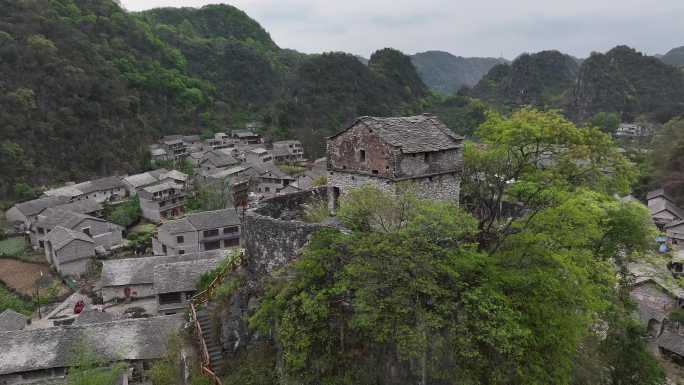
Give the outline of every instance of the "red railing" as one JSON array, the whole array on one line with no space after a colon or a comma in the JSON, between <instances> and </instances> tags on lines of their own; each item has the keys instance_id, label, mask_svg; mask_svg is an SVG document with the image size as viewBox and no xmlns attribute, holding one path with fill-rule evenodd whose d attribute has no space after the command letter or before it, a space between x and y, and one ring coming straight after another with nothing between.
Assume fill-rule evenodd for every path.
<instances>
[{"instance_id":1,"label":"red railing","mask_svg":"<svg viewBox=\"0 0 684 385\"><path fill-rule=\"evenodd\" d=\"M227 275L238 267L239 267L242 262L242 251L237 255L233 255L231 260L225 266L222 270L218 272L216 276L206 289L192 297L192 302L196 305L200 305L206 303L213 295L215 290L220 286Z\"/></svg>"},{"instance_id":2,"label":"red railing","mask_svg":"<svg viewBox=\"0 0 684 385\"><path fill-rule=\"evenodd\" d=\"M216 289L220 286L227 275L238 267L242 262L242 252L227 263L225 268L218 272L217 275L206 289L192 297L190 304L191 315L195 326L200 346L201 364L201 369L203 374L210 378L214 385L223 385L219 378L212 369L211 365L211 361L203 334L201 326L197 317L196 307L205 303L212 297Z\"/></svg>"},{"instance_id":3,"label":"red railing","mask_svg":"<svg viewBox=\"0 0 684 385\"><path fill-rule=\"evenodd\" d=\"M215 385L222 385L222 383L217 375L212 371L210 358L206 344L203 335L202 329L197 317L196 309L194 304L190 301L190 306L192 318L195 325L196 331L200 345L201 367L202 373L211 379L212 383Z\"/></svg>"}]
</instances>

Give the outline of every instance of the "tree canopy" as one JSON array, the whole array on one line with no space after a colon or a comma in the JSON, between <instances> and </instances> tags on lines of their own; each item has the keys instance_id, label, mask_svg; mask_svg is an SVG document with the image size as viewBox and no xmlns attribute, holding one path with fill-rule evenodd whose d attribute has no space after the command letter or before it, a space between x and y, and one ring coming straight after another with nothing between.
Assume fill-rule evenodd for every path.
<instances>
[{"instance_id":1,"label":"tree canopy","mask_svg":"<svg viewBox=\"0 0 684 385\"><path fill-rule=\"evenodd\" d=\"M646 352L639 329L630 320L621 284L615 278L615 265L650 248L654 229L645 206L617 201L611 194L628 187L631 173L608 136L595 127L578 128L555 114L523 109L507 119L492 113L477 133L484 143L467 150L464 191L469 203L460 208L454 203L418 199L407 184L396 197L366 185L342 196L338 216L349 232L325 230L315 235L301 257L273 280L266 295L250 321L253 327L273 335L281 352L283 380L305 384L411 383L465 384L580 384L595 365L601 368L588 383L625 384L661 384L663 375L654 359ZM630 364L632 356L622 355L619 349L630 349L641 365ZM589 363L581 356L592 353L597 359ZM608 337L597 331L597 324L608 330ZM542 164L548 151L553 155L551 162Z\"/></svg>"}]
</instances>

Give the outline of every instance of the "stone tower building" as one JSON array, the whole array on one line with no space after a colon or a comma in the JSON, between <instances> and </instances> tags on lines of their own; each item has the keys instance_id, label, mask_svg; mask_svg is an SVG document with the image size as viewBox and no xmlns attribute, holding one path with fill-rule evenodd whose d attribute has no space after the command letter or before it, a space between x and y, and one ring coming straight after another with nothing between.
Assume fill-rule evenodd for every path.
<instances>
[{"instance_id":1,"label":"stone tower building","mask_svg":"<svg viewBox=\"0 0 684 385\"><path fill-rule=\"evenodd\" d=\"M414 182L419 196L437 200L459 201L460 181L463 165L463 138L455 134L439 120L435 116L424 114L419 116L382 118L376 117L360 117L352 125L328 139L327 143L328 187L331 204L347 190L366 184L372 184L384 191L395 192L397 183L408 181Z\"/></svg>"}]
</instances>

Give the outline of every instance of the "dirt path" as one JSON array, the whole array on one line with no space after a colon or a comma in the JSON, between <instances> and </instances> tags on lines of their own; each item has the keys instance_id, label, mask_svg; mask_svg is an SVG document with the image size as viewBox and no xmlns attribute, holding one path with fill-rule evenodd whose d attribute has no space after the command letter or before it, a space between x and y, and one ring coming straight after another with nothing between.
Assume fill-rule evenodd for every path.
<instances>
[{"instance_id":1,"label":"dirt path","mask_svg":"<svg viewBox=\"0 0 684 385\"><path fill-rule=\"evenodd\" d=\"M0 259L0 281L10 288L22 294L29 296L33 295L36 281L41 277L40 273L43 272L43 275L52 276L50 269L47 265L23 262L11 259Z\"/></svg>"}]
</instances>

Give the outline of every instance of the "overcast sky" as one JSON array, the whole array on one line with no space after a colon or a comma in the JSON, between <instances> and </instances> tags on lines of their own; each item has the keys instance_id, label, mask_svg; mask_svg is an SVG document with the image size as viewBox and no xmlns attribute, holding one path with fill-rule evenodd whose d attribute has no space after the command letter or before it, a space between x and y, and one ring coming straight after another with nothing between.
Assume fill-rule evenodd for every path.
<instances>
[{"instance_id":1,"label":"overcast sky","mask_svg":"<svg viewBox=\"0 0 684 385\"><path fill-rule=\"evenodd\" d=\"M408 54L430 50L443 50L462 56L502 56L511 59L523 52L535 52L546 49L556 49L580 57L586 57L591 51L605 51L619 44L627 44L649 54L664 53L674 47L684 45L684 0L394 0L235 0L228 3L241 9L263 26L279 46L309 53L332 51L344 51L368 57L375 50L386 47L397 48ZM195 0L120 0L127 9L133 11L165 6L179 7L184 6L196 7L221 1Z\"/></svg>"}]
</instances>

